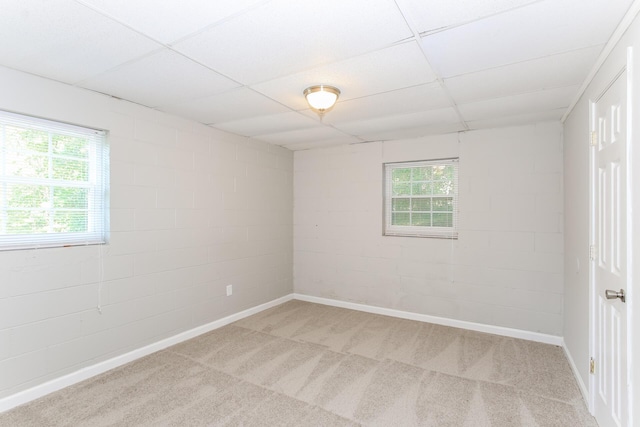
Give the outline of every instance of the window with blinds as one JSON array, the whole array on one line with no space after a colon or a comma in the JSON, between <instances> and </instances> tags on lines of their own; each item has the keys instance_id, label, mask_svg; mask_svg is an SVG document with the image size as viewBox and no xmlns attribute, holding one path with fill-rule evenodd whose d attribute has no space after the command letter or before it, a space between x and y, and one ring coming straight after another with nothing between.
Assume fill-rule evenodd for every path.
<instances>
[{"instance_id":1,"label":"window with blinds","mask_svg":"<svg viewBox=\"0 0 640 427\"><path fill-rule=\"evenodd\" d=\"M453 238L457 238L458 159L448 159L385 164L385 214L384 235Z\"/></svg>"},{"instance_id":2,"label":"window with blinds","mask_svg":"<svg viewBox=\"0 0 640 427\"><path fill-rule=\"evenodd\" d=\"M86 128L7 112L0 111L0 250L22 249L74 245L100 244L105 242L107 217L106 206L106 194L108 174L106 136L104 131Z\"/></svg>"}]
</instances>

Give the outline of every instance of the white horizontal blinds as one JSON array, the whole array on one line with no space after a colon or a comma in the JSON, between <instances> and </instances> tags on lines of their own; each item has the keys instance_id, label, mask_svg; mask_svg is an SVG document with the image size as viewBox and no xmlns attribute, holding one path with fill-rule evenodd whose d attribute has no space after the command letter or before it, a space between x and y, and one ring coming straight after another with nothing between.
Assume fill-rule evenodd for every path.
<instances>
[{"instance_id":1,"label":"white horizontal blinds","mask_svg":"<svg viewBox=\"0 0 640 427\"><path fill-rule=\"evenodd\" d=\"M103 243L105 239L105 194L107 178L105 132L32 117L0 111L0 250Z\"/></svg>"},{"instance_id":2,"label":"white horizontal blinds","mask_svg":"<svg viewBox=\"0 0 640 427\"><path fill-rule=\"evenodd\" d=\"M442 237L457 237L458 207L457 187L458 177L458 159L445 159L440 160L385 164L385 171L386 180L385 187L385 234L394 235L408 235Z\"/></svg>"}]
</instances>

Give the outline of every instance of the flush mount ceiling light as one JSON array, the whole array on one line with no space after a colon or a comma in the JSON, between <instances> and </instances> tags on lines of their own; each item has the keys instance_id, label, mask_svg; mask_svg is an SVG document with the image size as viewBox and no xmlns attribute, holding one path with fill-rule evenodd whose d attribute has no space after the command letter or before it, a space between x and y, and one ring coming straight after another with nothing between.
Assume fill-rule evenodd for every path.
<instances>
[{"instance_id":1,"label":"flush mount ceiling light","mask_svg":"<svg viewBox=\"0 0 640 427\"><path fill-rule=\"evenodd\" d=\"M326 112L333 108L340 94L340 90L336 87L325 85L315 85L305 89L303 93L311 109L317 113L321 119Z\"/></svg>"}]
</instances>

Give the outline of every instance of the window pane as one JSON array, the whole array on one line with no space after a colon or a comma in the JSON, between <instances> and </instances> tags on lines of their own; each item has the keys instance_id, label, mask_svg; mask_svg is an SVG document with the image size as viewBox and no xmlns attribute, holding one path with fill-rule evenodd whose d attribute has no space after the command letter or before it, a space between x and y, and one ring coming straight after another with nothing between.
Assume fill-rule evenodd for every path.
<instances>
[{"instance_id":1,"label":"window pane","mask_svg":"<svg viewBox=\"0 0 640 427\"><path fill-rule=\"evenodd\" d=\"M427 211L425 212L431 211L431 199L429 198L415 198L411 200L411 210L414 211Z\"/></svg>"},{"instance_id":2,"label":"window pane","mask_svg":"<svg viewBox=\"0 0 640 427\"><path fill-rule=\"evenodd\" d=\"M443 211L452 212L453 210L453 199L451 198L435 198L435 197L431 200L433 200L433 211Z\"/></svg>"},{"instance_id":3,"label":"window pane","mask_svg":"<svg viewBox=\"0 0 640 427\"><path fill-rule=\"evenodd\" d=\"M392 192L393 190L393 196L399 196L410 195L411 187L412 186L408 183L393 183Z\"/></svg>"},{"instance_id":4,"label":"window pane","mask_svg":"<svg viewBox=\"0 0 640 427\"><path fill-rule=\"evenodd\" d=\"M394 183L397 182L409 182L411 179L411 168L399 168L397 169L393 169L392 172L392 180Z\"/></svg>"},{"instance_id":5,"label":"window pane","mask_svg":"<svg viewBox=\"0 0 640 427\"><path fill-rule=\"evenodd\" d=\"M429 213L413 213L412 216L412 225L415 226L431 226L431 214Z\"/></svg>"},{"instance_id":6,"label":"window pane","mask_svg":"<svg viewBox=\"0 0 640 427\"><path fill-rule=\"evenodd\" d=\"M47 186L22 184L11 184L7 186L7 206L10 208L49 208L49 187Z\"/></svg>"},{"instance_id":7,"label":"window pane","mask_svg":"<svg viewBox=\"0 0 640 427\"><path fill-rule=\"evenodd\" d=\"M432 184L430 183L413 183L412 186L412 195L431 195L432 193Z\"/></svg>"},{"instance_id":8,"label":"window pane","mask_svg":"<svg viewBox=\"0 0 640 427\"><path fill-rule=\"evenodd\" d=\"M427 181L431 180L431 175L432 167L428 166L429 167L420 167L412 168L412 180L415 181Z\"/></svg>"},{"instance_id":9,"label":"window pane","mask_svg":"<svg viewBox=\"0 0 640 427\"><path fill-rule=\"evenodd\" d=\"M406 198L395 198L393 199L392 200L392 210L395 211L403 211L408 212L409 210L410 204L410 200L412 199Z\"/></svg>"},{"instance_id":10,"label":"window pane","mask_svg":"<svg viewBox=\"0 0 640 427\"><path fill-rule=\"evenodd\" d=\"M439 180L448 179L452 176L450 170L451 172L453 170L452 166L444 165L434 165L432 170L433 180Z\"/></svg>"},{"instance_id":11,"label":"window pane","mask_svg":"<svg viewBox=\"0 0 640 427\"><path fill-rule=\"evenodd\" d=\"M53 166L53 178L57 179L73 181L88 181L88 162L80 160L75 160L60 158L52 158Z\"/></svg>"},{"instance_id":12,"label":"window pane","mask_svg":"<svg viewBox=\"0 0 640 427\"><path fill-rule=\"evenodd\" d=\"M438 181L433 183L433 190L434 188L433 194L445 195L449 195L453 193L453 182L451 181Z\"/></svg>"},{"instance_id":13,"label":"window pane","mask_svg":"<svg viewBox=\"0 0 640 427\"><path fill-rule=\"evenodd\" d=\"M449 165L450 166L445 166L443 172L443 178L450 181L454 179L454 167Z\"/></svg>"},{"instance_id":14,"label":"window pane","mask_svg":"<svg viewBox=\"0 0 640 427\"><path fill-rule=\"evenodd\" d=\"M48 228L48 215L47 211L35 210L9 210L6 212L7 216L7 221L6 228L7 234L23 234L46 233Z\"/></svg>"},{"instance_id":15,"label":"window pane","mask_svg":"<svg viewBox=\"0 0 640 427\"><path fill-rule=\"evenodd\" d=\"M54 208L84 209L88 209L88 189L84 188L62 187L53 187L53 204Z\"/></svg>"},{"instance_id":16,"label":"window pane","mask_svg":"<svg viewBox=\"0 0 640 427\"><path fill-rule=\"evenodd\" d=\"M453 227L453 214L451 213L434 213L433 216L433 226L436 227Z\"/></svg>"},{"instance_id":17,"label":"window pane","mask_svg":"<svg viewBox=\"0 0 640 427\"><path fill-rule=\"evenodd\" d=\"M410 225L410 214L408 213L393 213L392 216L392 225L403 225L407 226Z\"/></svg>"},{"instance_id":18,"label":"window pane","mask_svg":"<svg viewBox=\"0 0 640 427\"><path fill-rule=\"evenodd\" d=\"M52 145L53 153L63 155L83 158L87 158L89 154L89 145L86 138L66 135L52 135Z\"/></svg>"},{"instance_id":19,"label":"window pane","mask_svg":"<svg viewBox=\"0 0 640 427\"><path fill-rule=\"evenodd\" d=\"M56 211L54 217L54 223L53 228L55 232L86 232L88 228L88 213L85 211Z\"/></svg>"},{"instance_id":20,"label":"window pane","mask_svg":"<svg viewBox=\"0 0 640 427\"><path fill-rule=\"evenodd\" d=\"M6 126L6 132L7 148L17 150L27 150L36 151L44 153L48 153L48 132L11 126Z\"/></svg>"},{"instance_id":21,"label":"window pane","mask_svg":"<svg viewBox=\"0 0 640 427\"><path fill-rule=\"evenodd\" d=\"M22 152L11 151L6 153L6 171L7 175L12 176L35 178L48 178L48 157L44 155Z\"/></svg>"}]
</instances>

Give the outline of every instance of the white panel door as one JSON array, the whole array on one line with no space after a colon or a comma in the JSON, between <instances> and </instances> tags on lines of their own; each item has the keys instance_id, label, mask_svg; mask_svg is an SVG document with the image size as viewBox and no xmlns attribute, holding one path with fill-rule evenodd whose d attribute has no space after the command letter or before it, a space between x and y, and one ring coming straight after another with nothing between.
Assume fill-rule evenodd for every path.
<instances>
[{"instance_id":1,"label":"white panel door","mask_svg":"<svg viewBox=\"0 0 640 427\"><path fill-rule=\"evenodd\" d=\"M593 152L593 199L595 203L593 221L595 256L593 268L594 289L595 363L595 415L600 427L628 426L627 349L627 305L621 297L627 286L626 167L627 145L627 73L623 72L598 100L594 105L594 124L597 140Z\"/></svg>"}]
</instances>

